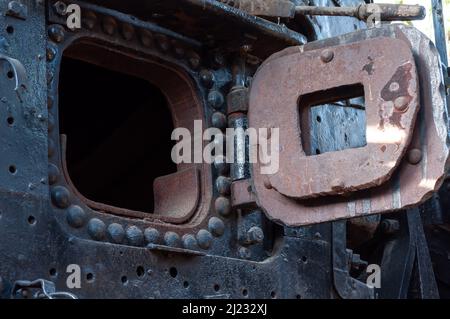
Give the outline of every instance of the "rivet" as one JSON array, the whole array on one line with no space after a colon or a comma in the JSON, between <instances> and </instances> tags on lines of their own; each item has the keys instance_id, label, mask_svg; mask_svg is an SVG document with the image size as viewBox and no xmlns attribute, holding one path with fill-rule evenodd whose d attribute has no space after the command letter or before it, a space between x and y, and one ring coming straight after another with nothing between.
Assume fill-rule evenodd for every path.
<instances>
[{"instance_id":1,"label":"rivet","mask_svg":"<svg viewBox=\"0 0 450 319\"><path fill-rule=\"evenodd\" d=\"M190 52L188 56L188 61L191 68L195 70L196 69L200 66L200 58L198 54L194 52Z\"/></svg>"},{"instance_id":2,"label":"rivet","mask_svg":"<svg viewBox=\"0 0 450 319\"><path fill-rule=\"evenodd\" d=\"M169 51L170 47L170 43L168 38L167 37L163 35L160 35L156 37L158 46L161 50L165 52Z\"/></svg>"},{"instance_id":3,"label":"rivet","mask_svg":"<svg viewBox=\"0 0 450 319\"><path fill-rule=\"evenodd\" d=\"M46 58L48 62L52 61L55 57L57 53L57 48L53 45L49 45L46 50Z\"/></svg>"},{"instance_id":4,"label":"rivet","mask_svg":"<svg viewBox=\"0 0 450 319\"><path fill-rule=\"evenodd\" d=\"M209 106L210 106L215 109L220 109L224 103L224 96L219 91L215 90L211 90L208 95L207 99Z\"/></svg>"},{"instance_id":5,"label":"rivet","mask_svg":"<svg viewBox=\"0 0 450 319\"><path fill-rule=\"evenodd\" d=\"M97 19L97 18L96 14L90 11L84 13L82 21L83 26L87 29L90 30L92 30L95 26Z\"/></svg>"},{"instance_id":6,"label":"rivet","mask_svg":"<svg viewBox=\"0 0 450 319\"><path fill-rule=\"evenodd\" d=\"M225 65L225 56L220 52L218 52L214 54L214 62L217 66L221 66Z\"/></svg>"},{"instance_id":7,"label":"rivet","mask_svg":"<svg viewBox=\"0 0 450 319\"><path fill-rule=\"evenodd\" d=\"M204 229L200 229L202 230L199 230L196 236L197 242L199 247L206 250L210 248L213 238L213 237L210 232Z\"/></svg>"},{"instance_id":8,"label":"rivet","mask_svg":"<svg viewBox=\"0 0 450 319\"><path fill-rule=\"evenodd\" d=\"M113 35L116 31L117 27L117 22L111 17L107 17L103 19L102 27L104 32L109 35Z\"/></svg>"},{"instance_id":9,"label":"rivet","mask_svg":"<svg viewBox=\"0 0 450 319\"><path fill-rule=\"evenodd\" d=\"M197 241L195 237L191 234L184 234L182 238L183 247L187 249L196 249L197 247Z\"/></svg>"},{"instance_id":10,"label":"rivet","mask_svg":"<svg viewBox=\"0 0 450 319\"><path fill-rule=\"evenodd\" d=\"M225 217L229 216L231 212L231 204L228 198L224 197L218 197L215 201L215 211L219 214Z\"/></svg>"},{"instance_id":11,"label":"rivet","mask_svg":"<svg viewBox=\"0 0 450 319\"><path fill-rule=\"evenodd\" d=\"M79 206L77 205L73 205L68 208L66 216L66 219L69 225L75 228L78 228L83 227L86 221L86 215L85 211Z\"/></svg>"},{"instance_id":12,"label":"rivet","mask_svg":"<svg viewBox=\"0 0 450 319\"><path fill-rule=\"evenodd\" d=\"M221 130L224 130L227 126L227 119L226 115L220 112L216 112L212 114L211 120L212 126L217 128Z\"/></svg>"},{"instance_id":13,"label":"rivet","mask_svg":"<svg viewBox=\"0 0 450 319\"><path fill-rule=\"evenodd\" d=\"M419 164L421 162L423 155L421 150L416 148L414 148L410 150L409 149L407 157L410 164L415 165Z\"/></svg>"},{"instance_id":14,"label":"rivet","mask_svg":"<svg viewBox=\"0 0 450 319\"><path fill-rule=\"evenodd\" d=\"M89 221L88 226L88 233L94 240L98 240L99 241L104 239L105 237L106 227L105 223L101 220L97 218L94 218Z\"/></svg>"},{"instance_id":15,"label":"rivet","mask_svg":"<svg viewBox=\"0 0 450 319\"><path fill-rule=\"evenodd\" d=\"M208 228L209 230L214 236L219 237L223 235L225 230L225 226L223 221L219 218L215 217L211 217L208 223Z\"/></svg>"},{"instance_id":16,"label":"rivet","mask_svg":"<svg viewBox=\"0 0 450 319\"><path fill-rule=\"evenodd\" d=\"M321 56L321 58L322 62L327 63L331 62L334 58L334 52L331 50L327 50L329 49L322 51Z\"/></svg>"},{"instance_id":17,"label":"rivet","mask_svg":"<svg viewBox=\"0 0 450 319\"><path fill-rule=\"evenodd\" d=\"M48 166L48 177L49 183L50 185L54 185L58 180L60 173L59 168L55 165L51 163Z\"/></svg>"},{"instance_id":18,"label":"rivet","mask_svg":"<svg viewBox=\"0 0 450 319\"><path fill-rule=\"evenodd\" d=\"M144 231L144 236L146 243L154 244L158 242L160 234L159 231L153 228L146 228Z\"/></svg>"},{"instance_id":19,"label":"rivet","mask_svg":"<svg viewBox=\"0 0 450 319\"><path fill-rule=\"evenodd\" d=\"M180 58L184 56L185 54L186 53L184 48L178 45L174 45L174 51L176 56Z\"/></svg>"},{"instance_id":20,"label":"rivet","mask_svg":"<svg viewBox=\"0 0 450 319\"><path fill-rule=\"evenodd\" d=\"M231 179L227 177L223 176L219 176L216 181L216 187L218 191L221 195L228 195L230 194L231 184Z\"/></svg>"},{"instance_id":21,"label":"rivet","mask_svg":"<svg viewBox=\"0 0 450 319\"><path fill-rule=\"evenodd\" d=\"M209 70L204 69L200 71L199 76L202 83L207 89L211 88L214 82L214 74Z\"/></svg>"},{"instance_id":22,"label":"rivet","mask_svg":"<svg viewBox=\"0 0 450 319\"><path fill-rule=\"evenodd\" d=\"M409 99L407 97L403 96L399 97L394 101L394 106L397 111L405 111L408 107L409 103Z\"/></svg>"},{"instance_id":23,"label":"rivet","mask_svg":"<svg viewBox=\"0 0 450 319\"><path fill-rule=\"evenodd\" d=\"M108 237L112 243L120 244L123 243L125 236L125 231L122 225L121 225L117 223L113 223L109 225L107 229Z\"/></svg>"},{"instance_id":24,"label":"rivet","mask_svg":"<svg viewBox=\"0 0 450 319\"><path fill-rule=\"evenodd\" d=\"M171 247L175 247L179 246L179 244L180 238L178 234L170 231L168 232L166 232L164 236L164 241L166 245Z\"/></svg>"},{"instance_id":25,"label":"rivet","mask_svg":"<svg viewBox=\"0 0 450 319\"><path fill-rule=\"evenodd\" d=\"M131 24L125 23L123 23L121 29L121 33L124 39L126 40L130 40L133 38L134 34L134 28Z\"/></svg>"},{"instance_id":26,"label":"rivet","mask_svg":"<svg viewBox=\"0 0 450 319\"><path fill-rule=\"evenodd\" d=\"M226 157L222 155L217 155L219 156L215 156L214 161L214 167L219 175L224 175L228 173L229 171L229 166L227 162L226 164Z\"/></svg>"},{"instance_id":27,"label":"rivet","mask_svg":"<svg viewBox=\"0 0 450 319\"><path fill-rule=\"evenodd\" d=\"M57 186L52 189L51 193L51 197L54 205L60 208L67 208L70 204L70 194L67 188L66 188L62 186Z\"/></svg>"},{"instance_id":28,"label":"rivet","mask_svg":"<svg viewBox=\"0 0 450 319\"><path fill-rule=\"evenodd\" d=\"M142 245L144 240L144 236L142 230L136 226L131 226L127 228L126 232L126 236L129 243L134 246L140 246Z\"/></svg>"},{"instance_id":29,"label":"rivet","mask_svg":"<svg viewBox=\"0 0 450 319\"><path fill-rule=\"evenodd\" d=\"M153 43L153 37L152 33L146 30L141 30L140 35L140 39L142 44L146 47L151 47Z\"/></svg>"},{"instance_id":30,"label":"rivet","mask_svg":"<svg viewBox=\"0 0 450 319\"><path fill-rule=\"evenodd\" d=\"M64 28L60 25L51 25L48 30L48 34L51 40L58 43L62 42L64 39Z\"/></svg>"}]
</instances>

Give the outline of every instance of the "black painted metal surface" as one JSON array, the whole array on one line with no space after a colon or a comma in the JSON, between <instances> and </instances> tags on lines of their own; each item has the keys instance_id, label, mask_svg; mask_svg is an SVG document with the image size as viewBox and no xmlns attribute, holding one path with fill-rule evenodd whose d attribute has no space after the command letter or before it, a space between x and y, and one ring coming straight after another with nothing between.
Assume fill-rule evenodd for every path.
<instances>
[{"instance_id":1,"label":"black painted metal surface","mask_svg":"<svg viewBox=\"0 0 450 319\"><path fill-rule=\"evenodd\" d=\"M250 46L248 83L257 64L271 54L291 45L302 43L306 39L322 39L363 28L365 24L353 18L319 17L297 23L310 26L304 35L280 25L247 15L214 1L182 1L158 1L134 2L110 1L107 8L102 0L79 4L94 14L85 18L82 30L72 33L62 26L65 20L52 9L53 1L22 0L27 13L0 15L0 53L19 62L26 69L25 89L16 90L16 80L22 76L9 61L0 59L0 268L0 298L31 298L23 281L47 280L54 283L56 291L69 292L80 298L346 298L405 297L434 298L437 294L419 213L397 213L392 218L400 220L401 230L395 238L379 229L380 219L361 219L362 228L376 230L368 235L356 236L353 222L338 222L296 228L282 227L271 222L258 210L230 210L229 179L248 178L248 171L241 167L228 169L219 163L206 167L211 180L210 215L199 228L185 228L167 223L161 229L136 216L123 216L93 209L77 197L67 180L63 165L63 140L59 135L58 82L63 51L81 39L89 38L90 44L103 46L118 54L127 54L136 59L152 59L186 73L198 99L206 124L223 130L227 124L225 98L232 86L233 61L243 48ZM350 108L327 105L316 107L311 116L322 120L312 126L312 150L329 151L349 147L360 147L364 142L364 112L356 99ZM380 264L384 278L396 277L399 272L406 273L401 282L389 281L379 291L366 287L364 269L355 272L356 259L348 258L358 254L368 263ZM125 24L167 40L148 47L145 36L131 43L123 33ZM67 266L76 264L81 267L81 288L70 289L67 285ZM10 1L1 0L0 11L7 12ZM393 262L395 244L398 249L397 258L404 257L407 261ZM335 1L311 1L316 5L334 5ZM98 57L89 56L86 50L85 62L98 62ZM338 1L343 5L356 5L358 0ZM431 251L432 256L441 252L435 245ZM440 281L449 281L439 271ZM336 129L323 131L322 126ZM175 5L176 18L171 19ZM164 48L170 42L170 53ZM413 249L415 258L409 258ZM358 245L349 244L356 239Z\"/></svg>"}]
</instances>

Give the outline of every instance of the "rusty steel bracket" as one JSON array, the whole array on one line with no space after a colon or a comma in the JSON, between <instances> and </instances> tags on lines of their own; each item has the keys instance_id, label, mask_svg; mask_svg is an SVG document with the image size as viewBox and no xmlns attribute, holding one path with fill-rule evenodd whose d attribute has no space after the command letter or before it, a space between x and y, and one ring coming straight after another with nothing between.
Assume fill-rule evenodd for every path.
<instances>
[{"instance_id":1,"label":"rusty steel bracket","mask_svg":"<svg viewBox=\"0 0 450 319\"><path fill-rule=\"evenodd\" d=\"M280 172L273 175L262 175L260 162L252 165L252 180L256 201L270 219L289 226L297 226L399 210L416 206L429 198L442 184L449 162L449 149L447 111L444 79L440 65L439 54L431 41L416 29L402 25L390 25L379 28L360 31L334 38L309 43L301 47L292 47L274 55L266 61L257 73L250 91L249 126L256 128L280 127ZM363 150L353 149L307 157L302 148L297 99L307 92L315 92L335 86L362 82L365 88L367 120L367 145ZM342 58L345 48L352 59L351 63ZM303 86L302 77L307 78L311 87ZM284 76L277 77L277 68L285 72ZM388 52L390 50L403 60L398 60ZM414 116L420 102L417 122ZM352 81L345 73L354 74ZM323 79L323 83L315 83L317 78ZM282 65L291 67L290 72ZM338 63L331 69L333 61ZM361 63L365 55L366 63ZM417 66L417 84L415 72Z\"/></svg>"},{"instance_id":2,"label":"rusty steel bracket","mask_svg":"<svg viewBox=\"0 0 450 319\"><path fill-rule=\"evenodd\" d=\"M252 86L250 101L250 125L259 128L280 128L280 167L277 173L267 176L266 184L283 195L300 199L312 198L325 195L337 195L378 186L387 181L398 166L411 140L418 108L418 93L417 72L412 52L406 41L396 39L382 37L368 40L295 54L276 59L271 59L260 68ZM310 106L322 104L345 98L349 91L348 87L360 84L364 87L367 123L367 146L360 148L322 154L315 156L307 156L301 137L306 134L299 124L302 120L301 113ZM317 92L321 93L316 97L310 97ZM322 172L335 172L328 175Z\"/></svg>"}]
</instances>

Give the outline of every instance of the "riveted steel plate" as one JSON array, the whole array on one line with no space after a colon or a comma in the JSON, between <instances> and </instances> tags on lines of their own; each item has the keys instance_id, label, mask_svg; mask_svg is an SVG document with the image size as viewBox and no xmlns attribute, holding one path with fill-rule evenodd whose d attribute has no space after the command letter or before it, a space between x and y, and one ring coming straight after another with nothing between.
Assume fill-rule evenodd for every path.
<instances>
[{"instance_id":1,"label":"riveted steel plate","mask_svg":"<svg viewBox=\"0 0 450 319\"><path fill-rule=\"evenodd\" d=\"M279 59L291 59L295 61L298 56L320 49L321 50L339 45L356 43L370 39L377 41L387 38L398 39L389 43L397 45L399 40L412 48L419 79L420 92L416 97L420 97L420 111L412 134L412 139L407 150L407 155L394 172L391 171L392 177L382 185L376 186L382 179L371 185L376 187L345 194L345 196L333 195L300 200L282 193L280 189L290 195L298 195L303 193L288 192L290 188L271 176L271 184L267 182L267 175L262 175L259 162L252 166L253 188L256 194L257 204L262 207L268 217L285 225L296 226L399 210L414 206L427 200L441 185L448 166L449 153L447 111L442 73L439 67L440 61L438 53L431 41L416 29L400 25L391 25L380 28L361 31L330 39L310 43L302 47L293 47L276 54L267 60L262 68L276 64ZM251 95L249 120L252 127L266 127L272 125L271 120L280 116L281 111L292 104L280 104L275 112L265 118L267 122L255 121L255 97ZM358 169L357 158L352 155L354 151L347 152L346 160L353 165L344 166L351 172L345 172L356 181L366 177L360 175L376 176L373 168ZM291 182L295 185L300 185L310 174L311 167L295 165L302 157L296 156L289 159L299 171L285 180L285 184ZM323 168L312 177L331 180L338 174L342 174L343 166L330 164L327 168ZM299 133L297 118L285 120L296 129L281 123L280 139L284 144L283 126ZM418 150L421 157L418 162L411 161L409 154L411 149ZM301 149L299 137L285 145L296 148L298 155ZM382 55L374 59L387 65L391 62ZM298 70L295 65L291 65L292 69L297 69L297 73L290 75L300 77L305 70ZM318 75L318 71L309 75L310 82ZM273 88L271 91L282 95L280 89ZM278 85L274 78L275 72L272 76L272 85ZM403 46L399 45L390 50L395 51ZM260 106L259 113L265 113L264 109ZM280 168L285 164L280 158ZM393 68L392 77L398 69ZM260 92L264 96L271 92ZM314 188L312 193L320 194ZM374 157L369 152L366 157ZM263 97L259 102L264 103ZM390 147L386 143L386 150ZM298 191L302 189L291 188ZM291 110L291 115L296 114ZM405 146L409 144L405 140ZM315 157L316 161L321 157Z\"/></svg>"},{"instance_id":2,"label":"riveted steel plate","mask_svg":"<svg viewBox=\"0 0 450 319\"><path fill-rule=\"evenodd\" d=\"M264 64L257 73L251 89L249 117L251 127L260 128L280 128L279 169L274 175L267 175L271 186L283 195L302 199L316 197L322 195L335 195L380 185L389 179L405 152L412 136L412 132L418 109L418 91L416 65L410 47L405 41L384 37L294 54L274 59ZM340 99L339 93L330 96L325 91L357 84L364 85L367 125L367 146L358 148L311 156L307 156L301 141L302 130L300 125L302 109L315 104ZM309 102L308 94L319 92L318 99ZM348 89L345 89L343 94L348 94Z\"/></svg>"}]
</instances>

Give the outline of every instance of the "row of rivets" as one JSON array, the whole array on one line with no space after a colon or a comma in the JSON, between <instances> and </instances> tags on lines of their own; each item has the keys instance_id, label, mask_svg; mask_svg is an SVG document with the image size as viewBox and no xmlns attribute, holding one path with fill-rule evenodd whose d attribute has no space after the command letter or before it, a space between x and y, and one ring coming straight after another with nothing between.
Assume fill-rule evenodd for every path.
<instances>
[{"instance_id":1,"label":"row of rivets","mask_svg":"<svg viewBox=\"0 0 450 319\"><path fill-rule=\"evenodd\" d=\"M110 16L105 16L100 22L102 31L109 36L115 36L118 32L125 40L129 41L137 37L143 46L148 48L156 46L158 48L163 52L166 53L173 49L174 54L178 57L185 57L190 67L196 71L201 65L201 59L198 53L190 50L187 51L173 39L169 39L166 35L159 34L154 36L151 31L144 29L140 29L136 30L134 26L125 22L119 25L119 22L114 18ZM60 43L64 41L64 28L60 25L55 24L50 26L48 29L48 34L51 40L57 43ZM93 30L99 19L95 13L89 11L84 13L83 18L83 27L89 30ZM51 51L47 51L47 59L51 60L53 59Z\"/></svg>"}]
</instances>

